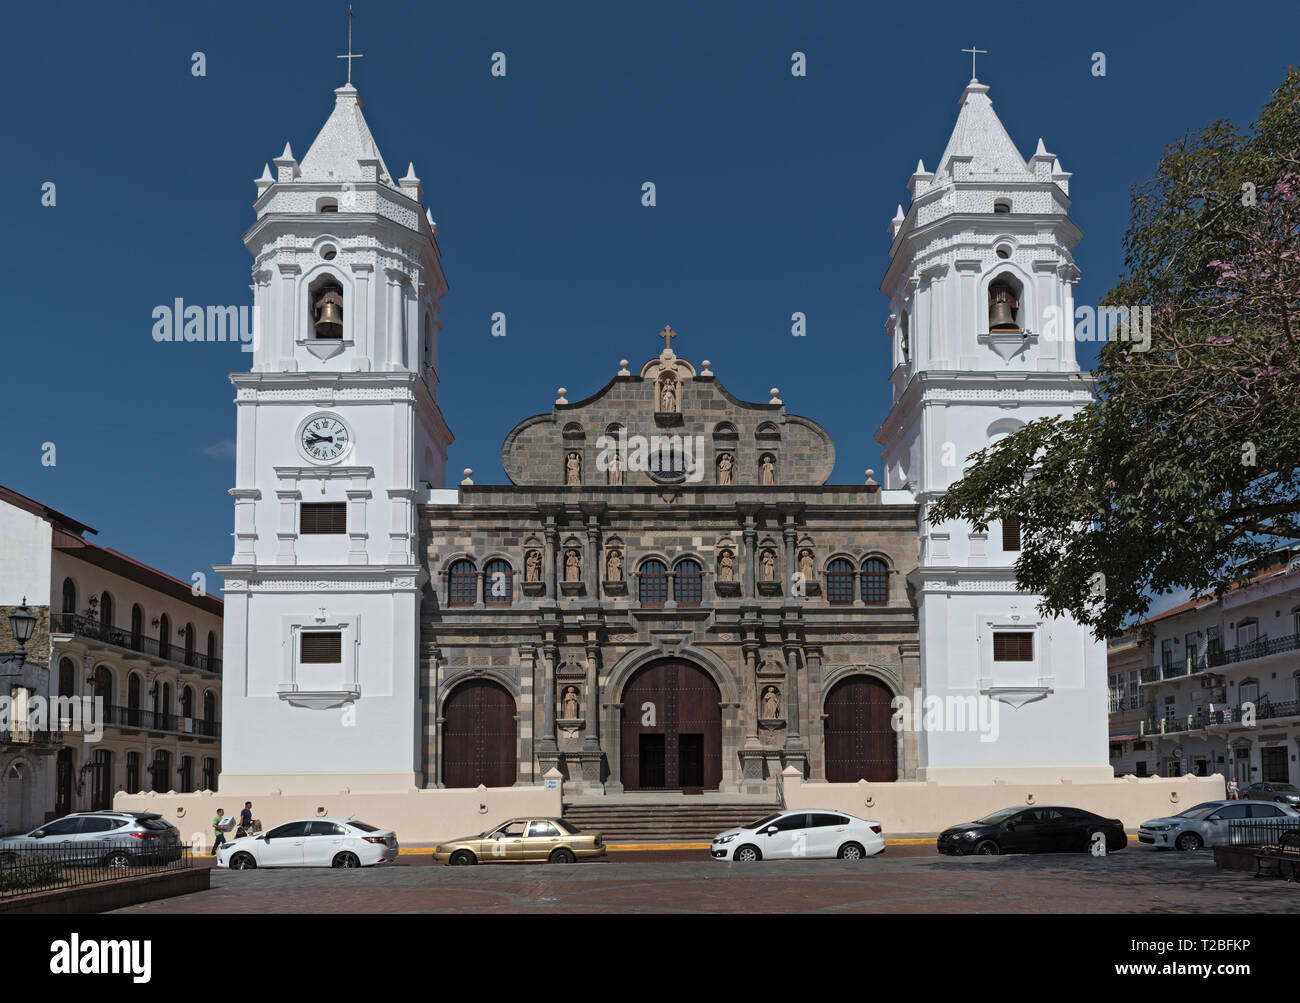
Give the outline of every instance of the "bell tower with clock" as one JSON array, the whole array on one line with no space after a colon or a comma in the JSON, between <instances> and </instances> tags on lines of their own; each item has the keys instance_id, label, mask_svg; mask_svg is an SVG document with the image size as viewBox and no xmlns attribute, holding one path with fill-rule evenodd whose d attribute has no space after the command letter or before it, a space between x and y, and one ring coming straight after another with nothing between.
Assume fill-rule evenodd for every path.
<instances>
[{"instance_id":1,"label":"bell tower with clock","mask_svg":"<svg viewBox=\"0 0 1300 1003\"><path fill-rule=\"evenodd\" d=\"M451 434L438 408L438 303L447 290L434 223L412 166L401 179L392 176L371 134L350 81L336 90L333 110L300 163L288 145L256 182L255 220L243 239L253 257L254 329L250 371L232 374L238 415L232 563L215 569L225 578L226 628L222 791L318 793L403 790L423 784L418 650L420 597L427 575L418 550L417 507L443 483Z\"/></svg>"}]
</instances>

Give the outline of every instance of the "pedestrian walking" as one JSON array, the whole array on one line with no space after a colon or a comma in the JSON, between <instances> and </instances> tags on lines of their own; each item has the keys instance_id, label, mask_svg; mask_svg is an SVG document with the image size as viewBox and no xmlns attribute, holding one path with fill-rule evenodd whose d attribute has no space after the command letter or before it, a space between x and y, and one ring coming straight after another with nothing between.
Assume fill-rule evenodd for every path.
<instances>
[{"instance_id":1,"label":"pedestrian walking","mask_svg":"<svg viewBox=\"0 0 1300 1003\"><path fill-rule=\"evenodd\" d=\"M215 856L219 847L226 842L225 836L225 832L229 827L232 820L228 819L224 814L224 809L217 809L213 822L214 839L210 855Z\"/></svg>"},{"instance_id":2,"label":"pedestrian walking","mask_svg":"<svg viewBox=\"0 0 1300 1003\"><path fill-rule=\"evenodd\" d=\"M251 801L246 801L244 806L240 813L239 825L236 834L236 838L248 835L253 830L253 822Z\"/></svg>"},{"instance_id":3,"label":"pedestrian walking","mask_svg":"<svg viewBox=\"0 0 1300 1003\"><path fill-rule=\"evenodd\" d=\"M1239 789L1237 779L1233 777L1229 780L1227 790L1228 798L1234 800L1239 799Z\"/></svg>"}]
</instances>

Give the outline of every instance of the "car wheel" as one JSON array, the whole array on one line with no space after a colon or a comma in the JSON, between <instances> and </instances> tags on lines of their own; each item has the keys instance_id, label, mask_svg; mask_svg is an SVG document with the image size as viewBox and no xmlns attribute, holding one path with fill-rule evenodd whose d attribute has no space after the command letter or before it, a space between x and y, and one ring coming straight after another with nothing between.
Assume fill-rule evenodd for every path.
<instances>
[{"instance_id":1,"label":"car wheel","mask_svg":"<svg viewBox=\"0 0 1300 1003\"><path fill-rule=\"evenodd\" d=\"M558 848L549 855L549 863L570 864L576 862L576 857L570 849L564 848Z\"/></svg>"},{"instance_id":2,"label":"car wheel","mask_svg":"<svg viewBox=\"0 0 1300 1003\"><path fill-rule=\"evenodd\" d=\"M472 865L477 863L474 854L466 850L460 850L452 854L449 860L449 865L463 866Z\"/></svg>"},{"instance_id":3,"label":"car wheel","mask_svg":"<svg viewBox=\"0 0 1300 1003\"><path fill-rule=\"evenodd\" d=\"M1187 851L1193 851L1201 849L1203 845L1203 841L1199 835L1193 832L1184 832L1178 836L1175 845L1178 850Z\"/></svg>"},{"instance_id":4,"label":"car wheel","mask_svg":"<svg viewBox=\"0 0 1300 1003\"><path fill-rule=\"evenodd\" d=\"M350 852L343 852L336 855L332 862L332 867L337 868L357 868L361 866L360 862L356 855Z\"/></svg>"},{"instance_id":5,"label":"car wheel","mask_svg":"<svg viewBox=\"0 0 1300 1003\"><path fill-rule=\"evenodd\" d=\"M257 865L255 858L250 854L241 852L234 855L229 862L229 868L234 869L244 870L251 869L255 869Z\"/></svg>"},{"instance_id":6,"label":"car wheel","mask_svg":"<svg viewBox=\"0 0 1300 1003\"><path fill-rule=\"evenodd\" d=\"M859 860L864 858L865 854L864 850L859 844L850 842L845 844L839 848L838 855L839 859L854 860Z\"/></svg>"},{"instance_id":7,"label":"car wheel","mask_svg":"<svg viewBox=\"0 0 1300 1003\"><path fill-rule=\"evenodd\" d=\"M733 860L739 862L755 862L761 860L761 853L756 847L749 845L738 848L733 855Z\"/></svg>"},{"instance_id":8,"label":"car wheel","mask_svg":"<svg viewBox=\"0 0 1300 1003\"><path fill-rule=\"evenodd\" d=\"M1001 851L997 843L989 838L978 843L975 847L973 852L977 855L999 855Z\"/></svg>"},{"instance_id":9,"label":"car wheel","mask_svg":"<svg viewBox=\"0 0 1300 1003\"><path fill-rule=\"evenodd\" d=\"M128 853L119 850L109 853L103 860L104 866L115 869L123 869L129 867L132 862L131 857Z\"/></svg>"}]
</instances>

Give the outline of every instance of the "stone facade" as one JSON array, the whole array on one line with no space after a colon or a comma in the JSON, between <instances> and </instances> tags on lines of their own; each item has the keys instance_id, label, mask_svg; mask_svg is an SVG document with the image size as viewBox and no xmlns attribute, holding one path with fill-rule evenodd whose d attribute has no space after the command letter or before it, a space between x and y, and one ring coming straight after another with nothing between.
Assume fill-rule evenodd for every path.
<instances>
[{"instance_id":1,"label":"stone facade","mask_svg":"<svg viewBox=\"0 0 1300 1003\"><path fill-rule=\"evenodd\" d=\"M827 486L835 449L826 431L779 402L749 403L730 395L706 368L699 373L668 349L636 375L625 370L591 398L571 403L562 395L549 413L526 419L506 437L502 458L510 486L461 485L458 504L420 506L420 520L429 578L421 611L427 786L443 785L444 707L455 687L472 679L492 679L514 699L517 719L517 784L535 784L554 765L583 793L622 791L624 719L641 711L623 705L623 692L638 671L662 659L682 660L705 672L720 692L722 790L772 793L781 769L793 764L809 779L825 779L824 700L834 685L856 674L879 680L893 696L919 687L916 612L904 578L916 565L916 506L882 504L877 484ZM915 735L891 734L894 780L914 776L917 756ZM850 601L832 603L826 572L832 561L851 569ZM861 571L866 561L882 562L885 574L872 606L864 602ZM673 372L672 411L663 410L662 373ZM691 444L653 467L673 435ZM775 484L761 484L764 455L775 460ZM572 453L580 457L580 483L572 483ZM645 561L658 561L663 569L652 582ZM719 474L722 455L730 457L729 477Z\"/></svg>"}]
</instances>

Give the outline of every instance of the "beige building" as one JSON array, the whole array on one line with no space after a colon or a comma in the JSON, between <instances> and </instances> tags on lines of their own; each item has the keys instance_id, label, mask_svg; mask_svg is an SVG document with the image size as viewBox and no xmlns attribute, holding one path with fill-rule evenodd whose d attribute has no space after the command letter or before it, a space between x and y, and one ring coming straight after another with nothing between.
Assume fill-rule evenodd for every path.
<instances>
[{"instance_id":1,"label":"beige building","mask_svg":"<svg viewBox=\"0 0 1300 1003\"><path fill-rule=\"evenodd\" d=\"M158 570L86 538L96 530L13 491L0 486L0 603L4 617L25 598L39 621L27 653L30 661L49 668L41 695L48 703L48 722L24 748L0 747L0 768L7 771L0 831L20 831L68 811L109 808L118 792L214 790L220 765L222 601Z\"/></svg>"}]
</instances>

